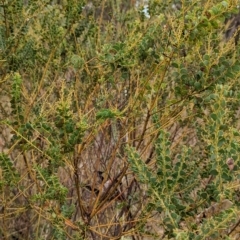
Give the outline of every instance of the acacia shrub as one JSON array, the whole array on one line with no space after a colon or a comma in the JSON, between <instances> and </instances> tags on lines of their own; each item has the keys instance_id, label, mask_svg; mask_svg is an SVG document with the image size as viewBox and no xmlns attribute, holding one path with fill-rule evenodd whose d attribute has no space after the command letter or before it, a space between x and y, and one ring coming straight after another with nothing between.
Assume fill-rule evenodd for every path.
<instances>
[{"instance_id":1,"label":"acacia shrub","mask_svg":"<svg viewBox=\"0 0 240 240\"><path fill-rule=\"evenodd\" d=\"M13 1L1 5L1 47L2 54L1 65L1 96L5 103L1 105L1 195L2 202L0 232L2 238L16 237L26 239L97 239L129 238L202 239L236 235L238 208L238 159L239 141L236 113L239 101L238 86L239 65L238 56L239 50L232 40L223 42L223 23L230 13L236 12L237 2L199 1L186 1L179 11L173 10L170 4L157 1L149 1L149 19L141 12L141 6L121 11L121 1L109 1L106 8L105 1L93 2L94 9L87 9L85 1ZM115 14L106 19L98 13L99 9Z\"/></svg>"}]
</instances>

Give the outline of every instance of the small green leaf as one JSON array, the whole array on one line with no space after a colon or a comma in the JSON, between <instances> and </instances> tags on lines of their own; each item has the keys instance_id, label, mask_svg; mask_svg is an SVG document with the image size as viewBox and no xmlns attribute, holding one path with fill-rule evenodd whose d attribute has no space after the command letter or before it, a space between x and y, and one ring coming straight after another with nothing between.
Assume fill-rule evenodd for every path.
<instances>
[{"instance_id":1,"label":"small green leaf","mask_svg":"<svg viewBox=\"0 0 240 240\"><path fill-rule=\"evenodd\" d=\"M179 67L177 63L175 62L173 62L172 65L172 67L178 68Z\"/></svg>"},{"instance_id":2,"label":"small green leaf","mask_svg":"<svg viewBox=\"0 0 240 240\"><path fill-rule=\"evenodd\" d=\"M111 110L112 109L101 109L101 111L100 109L98 113L97 111L96 118L97 119L111 119L116 117L120 115L120 112Z\"/></svg>"},{"instance_id":3,"label":"small green leaf","mask_svg":"<svg viewBox=\"0 0 240 240\"><path fill-rule=\"evenodd\" d=\"M210 116L215 122L217 119L217 115L214 113L213 112Z\"/></svg>"},{"instance_id":4,"label":"small green leaf","mask_svg":"<svg viewBox=\"0 0 240 240\"><path fill-rule=\"evenodd\" d=\"M219 175L218 174L218 171L216 169L212 169L210 172L210 175L215 176Z\"/></svg>"}]
</instances>

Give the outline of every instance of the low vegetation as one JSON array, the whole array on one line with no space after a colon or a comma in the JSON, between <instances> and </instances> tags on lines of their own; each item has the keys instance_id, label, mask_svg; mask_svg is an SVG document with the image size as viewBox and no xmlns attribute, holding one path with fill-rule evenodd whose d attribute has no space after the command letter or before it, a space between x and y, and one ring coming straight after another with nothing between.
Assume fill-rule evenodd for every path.
<instances>
[{"instance_id":1,"label":"low vegetation","mask_svg":"<svg viewBox=\"0 0 240 240\"><path fill-rule=\"evenodd\" d=\"M239 81L240 71L238 35L238 25L234 18L238 12L238 1L195 0L176 2L174 6L166 1L149 0L147 8L142 1L97 1L71 0L66 1L32 0L2 0L0 4L1 17L0 34L0 131L0 239L180 239L239 239L240 212L239 197L240 152L239 113Z\"/></svg>"}]
</instances>

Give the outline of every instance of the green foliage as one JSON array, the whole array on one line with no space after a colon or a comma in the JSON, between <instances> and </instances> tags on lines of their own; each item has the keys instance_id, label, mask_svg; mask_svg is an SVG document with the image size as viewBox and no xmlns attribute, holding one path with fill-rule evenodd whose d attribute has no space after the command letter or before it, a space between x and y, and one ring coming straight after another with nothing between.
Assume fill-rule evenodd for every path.
<instances>
[{"instance_id":1,"label":"green foliage","mask_svg":"<svg viewBox=\"0 0 240 240\"><path fill-rule=\"evenodd\" d=\"M60 183L58 177L53 174L47 170L45 169L41 169L41 168L37 166L33 168L37 171L37 177L38 179L43 181L44 183L43 188L44 186L45 190L43 194L40 193L33 196L34 199L39 200L42 202L44 202L48 200L53 200L58 201L61 203L63 203L64 202L67 195L67 191L66 187L62 186Z\"/></svg>"},{"instance_id":2,"label":"green foliage","mask_svg":"<svg viewBox=\"0 0 240 240\"><path fill-rule=\"evenodd\" d=\"M217 238L221 238L223 230L228 228L234 222L238 210L233 208L227 209L221 202L225 199L234 202L238 199L238 191L231 191L229 187L233 182L238 181L238 168L239 158L238 154L240 145L239 143L238 132L234 127L229 127L229 114L230 110L228 106L232 99L229 95L230 87L227 85L217 85L213 94L207 97L211 112L205 120L206 124L198 126L199 136L199 141L203 140L205 149L204 152L205 156L200 157L201 153L182 144L182 151L176 156L172 155L171 148L171 143L169 140L169 135L165 131L161 130L155 144L156 160L156 167L153 169L149 168L139 156L135 148L127 148L129 162L132 170L142 184L146 185L148 200L152 207L146 211L157 211L161 213L161 219L159 224L163 226L169 238L174 237L181 239L187 236L195 239ZM197 226L189 222L189 216L196 216L196 211L202 209L203 213L205 208L211 206L212 201L220 204L211 210L211 214L214 218L207 219L201 224ZM233 159L236 164L235 168L229 168L228 159ZM188 229L182 230L180 226L181 222L188 222ZM207 183L204 187L203 180L209 178ZM198 234L191 234L196 231Z\"/></svg>"},{"instance_id":3,"label":"green foliage","mask_svg":"<svg viewBox=\"0 0 240 240\"><path fill-rule=\"evenodd\" d=\"M238 1L214 1L202 0L168 1L150 0L146 9L144 1L139 0L137 6L130 1L87 1L83 0L39 1L3 1L0 5L0 75L0 182L2 207L0 222L0 238L43 239L126 239L130 238L183 239L238 239L239 191L240 141L239 126L239 78L240 74L239 47L236 43L238 30L228 38L223 36L229 26L228 19L238 13Z\"/></svg>"},{"instance_id":4,"label":"green foliage","mask_svg":"<svg viewBox=\"0 0 240 240\"><path fill-rule=\"evenodd\" d=\"M2 172L2 178L0 182L0 186L1 190L5 188L6 187L12 187L17 185L19 180L19 174L13 164L13 163L7 155L3 153L1 153L0 156L0 164Z\"/></svg>"},{"instance_id":5,"label":"green foliage","mask_svg":"<svg viewBox=\"0 0 240 240\"><path fill-rule=\"evenodd\" d=\"M96 118L99 119L104 119L102 120L106 119L109 119L114 118L118 116L120 116L120 112L108 109L101 109L100 111L96 113Z\"/></svg>"}]
</instances>

